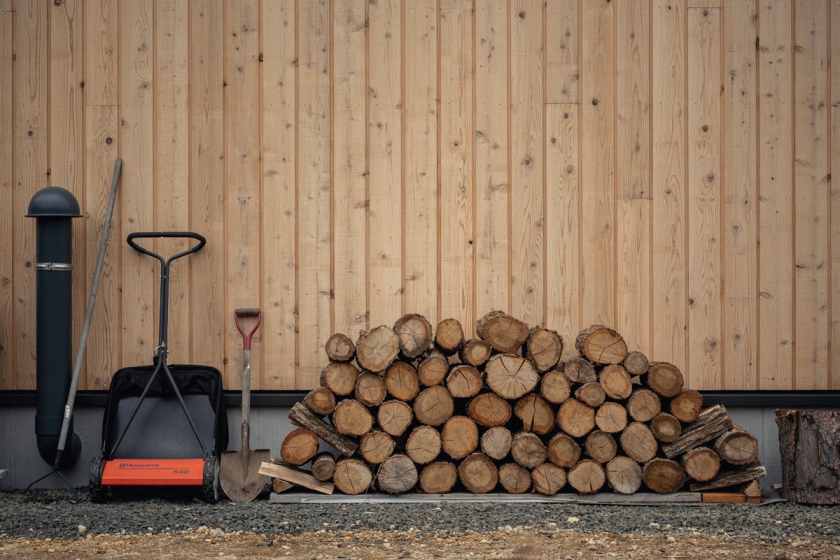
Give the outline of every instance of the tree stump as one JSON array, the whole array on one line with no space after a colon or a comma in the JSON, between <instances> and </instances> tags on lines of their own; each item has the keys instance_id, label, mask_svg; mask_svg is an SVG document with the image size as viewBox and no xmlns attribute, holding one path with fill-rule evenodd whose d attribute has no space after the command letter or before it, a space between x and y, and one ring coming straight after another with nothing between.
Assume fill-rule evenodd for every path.
<instances>
[{"instance_id":1,"label":"tree stump","mask_svg":"<svg viewBox=\"0 0 840 560\"><path fill-rule=\"evenodd\" d=\"M395 442L389 435L382 431L374 430L363 435L360 440L359 451L366 462L376 465L382 463L391 456L395 448Z\"/></svg>"},{"instance_id":2,"label":"tree stump","mask_svg":"<svg viewBox=\"0 0 840 560\"><path fill-rule=\"evenodd\" d=\"M543 463L534 469L531 474L531 479L534 489L539 493L545 495L554 495L566 484L567 480L566 474L564 470L550 463Z\"/></svg>"},{"instance_id":3,"label":"tree stump","mask_svg":"<svg viewBox=\"0 0 840 560\"><path fill-rule=\"evenodd\" d=\"M467 365L461 364L453 366L446 378L446 385L453 397L460 398L468 398L477 395L484 385L481 373L475 367Z\"/></svg>"},{"instance_id":4,"label":"tree stump","mask_svg":"<svg viewBox=\"0 0 840 560\"><path fill-rule=\"evenodd\" d=\"M423 359L418 367L418 376L422 384L428 387L440 384L445 378L449 368L448 362L445 356L437 350L433 350Z\"/></svg>"},{"instance_id":5,"label":"tree stump","mask_svg":"<svg viewBox=\"0 0 840 560\"><path fill-rule=\"evenodd\" d=\"M413 360L426 351L431 346L432 340L432 328L430 323L424 316L417 314L405 314L395 324L393 329L399 340L400 353L409 361Z\"/></svg>"},{"instance_id":6,"label":"tree stump","mask_svg":"<svg viewBox=\"0 0 840 560\"><path fill-rule=\"evenodd\" d=\"M631 376L639 376L645 374L649 368L649 362L646 356L642 352L636 351L629 352L623 363L624 367Z\"/></svg>"},{"instance_id":7,"label":"tree stump","mask_svg":"<svg viewBox=\"0 0 840 560\"><path fill-rule=\"evenodd\" d=\"M579 460L581 455L581 450L578 444L570 437L563 433L557 433L552 438L547 446L548 460L553 464L559 467L570 468L576 464Z\"/></svg>"},{"instance_id":8,"label":"tree stump","mask_svg":"<svg viewBox=\"0 0 840 560\"><path fill-rule=\"evenodd\" d=\"M303 404L309 408L314 413L320 416L325 416L331 414L334 410L336 403L334 394L327 387L318 387L309 392L303 400Z\"/></svg>"},{"instance_id":9,"label":"tree stump","mask_svg":"<svg viewBox=\"0 0 840 560\"><path fill-rule=\"evenodd\" d=\"M554 404L561 404L568 399L571 393L571 384L563 372L555 371L550 371L543 376L540 383L540 394L548 401Z\"/></svg>"},{"instance_id":10,"label":"tree stump","mask_svg":"<svg viewBox=\"0 0 840 560\"><path fill-rule=\"evenodd\" d=\"M612 459L605 467L607 481L614 491L620 494L633 494L638 491L642 483L642 470L639 464L631 458L624 456L619 456Z\"/></svg>"},{"instance_id":11,"label":"tree stump","mask_svg":"<svg viewBox=\"0 0 840 560\"><path fill-rule=\"evenodd\" d=\"M386 386L384 381L379 375L369 372L364 372L358 378L354 395L357 401L369 407L377 406L382 403L386 395Z\"/></svg>"},{"instance_id":12,"label":"tree stump","mask_svg":"<svg viewBox=\"0 0 840 560\"><path fill-rule=\"evenodd\" d=\"M499 468L499 481L508 493L513 494L523 494L529 490L531 486L531 475L529 471L516 463L506 463Z\"/></svg>"},{"instance_id":13,"label":"tree stump","mask_svg":"<svg viewBox=\"0 0 840 560\"><path fill-rule=\"evenodd\" d=\"M477 368L481 366L490 358L492 351L491 345L486 341L479 339L470 339L464 343L463 347L459 352L459 359L463 363Z\"/></svg>"},{"instance_id":14,"label":"tree stump","mask_svg":"<svg viewBox=\"0 0 840 560\"><path fill-rule=\"evenodd\" d=\"M481 437L481 449L484 454L495 460L502 460L510 453L512 442L512 435L506 427L500 426L488 429Z\"/></svg>"},{"instance_id":15,"label":"tree stump","mask_svg":"<svg viewBox=\"0 0 840 560\"><path fill-rule=\"evenodd\" d=\"M602 371L599 377L599 382L603 387L607 396L616 400L622 400L626 399L631 395L632 387L630 376L626 370L621 365L613 364L605 367Z\"/></svg>"},{"instance_id":16,"label":"tree stump","mask_svg":"<svg viewBox=\"0 0 840 560\"><path fill-rule=\"evenodd\" d=\"M751 463L757 459L758 453L758 446L756 438L738 426L737 425L731 430L726 432L717 438L713 444L713 448L722 459L727 462L734 465L743 465Z\"/></svg>"},{"instance_id":17,"label":"tree stump","mask_svg":"<svg viewBox=\"0 0 840 560\"><path fill-rule=\"evenodd\" d=\"M312 463L311 472L313 477L322 482L332 481L336 463L335 458L331 452L327 451L318 454L313 458Z\"/></svg>"},{"instance_id":18,"label":"tree stump","mask_svg":"<svg viewBox=\"0 0 840 560\"><path fill-rule=\"evenodd\" d=\"M429 426L439 426L443 424L452 417L454 410L454 400L446 387L436 385L423 390L416 398L413 406L415 415L418 421Z\"/></svg>"},{"instance_id":19,"label":"tree stump","mask_svg":"<svg viewBox=\"0 0 840 560\"><path fill-rule=\"evenodd\" d=\"M478 444L479 438L476 424L472 419L465 416L453 416L444 425L442 432L442 450L454 459L462 459L474 451Z\"/></svg>"},{"instance_id":20,"label":"tree stump","mask_svg":"<svg viewBox=\"0 0 840 560\"><path fill-rule=\"evenodd\" d=\"M351 394L355 389L359 373L358 368L351 363L339 362L332 362L322 371L320 379L320 385L329 389L334 395L345 396Z\"/></svg>"},{"instance_id":21,"label":"tree stump","mask_svg":"<svg viewBox=\"0 0 840 560\"><path fill-rule=\"evenodd\" d=\"M400 437L411 423L413 419L412 409L404 402L397 400L391 400L383 403L379 408L377 416L377 420L382 430L394 437Z\"/></svg>"},{"instance_id":22,"label":"tree stump","mask_svg":"<svg viewBox=\"0 0 840 560\"><path fill-rule=\"evenodd\" d=\"M680 393L684 385L684 379L682 374L678 368L672 364L665 362L659 362L651 364L646 377L646 382L649 388L661 396L669 398L674 397Z\"/></svg>"},{"instance_id":23,"label":"tree stump","mask_svg":"<svg viewBox=\"0 0 840 560\"><path fill-rule=\"evenodd\" d=\"M376 373L383 371L396 359L400 351L400 344L398 335L389 327L383 325L368 331L361 331L356 346L356 360L363 369Z\"/></svg>"},{"instance_id":24,"label":"tree stump","mask_svg":"<svg viewBox=\"0 0 840 560\"><path fill-rule=\"evenodd\" d=\"M779 441L782 464L782 495L785 499L799 503L818 504L840 504L840 440L840 411L810 411L776 410L776 421L779 428Z\"/></svg>"},{"instance_id":25,"label":"tree stump","mask_svg":"<svg viewBox=\"0 0 840 560\"><path fill-rule=\"evenodd\" d=\"M448 356L456 353L462 348L464 341L464 335L462 325L457 319L451 318L442 321L438 324L435 335L435 344L438 349Z\"/></svg>"},{"instance_id":26,"label":"tree stump","mask_svg":"<svg viewBox=\"0 0 840 560\"><path fill-rule=\"evenodd\" d=\"M280 452L281 458L284 463L295 466L303 465L316 455L319 445L319 441L317 435L309 429L303 428L297 428L286 435L281 445Z\"/></svg>"},{"instance_id":27,"label":"tree stump","mask_svg":"<svg viewBox=\"0 0 840 560\"><path fill-rule=\"evenodd\" d=\"M617 444L613 436L606 432L599 430L595 430L588 435L584 443L584 447L589 457L599 463L606 463L613 459L616 455L618 448Z\"/></svg>"},{"instance_id":28,"label":"tree stump","mask_svg":"<svg viewBox=\"0 0 840 560\"><path fill-rule=\"evenodd\" d=\"M567 434L573 437L582 437L589 433L595 426L595 412L593 408L571 397L562 404L557 414L557 422L563 431Z\"/></svg>"},{"instance_id":29,"label":"tree stump","mask_svg":"<svg viewBox=\"0 0 840 560\"><path fill-rule=\"evenodd\" d=\"M490 428L505 425L511 417L511 405L504 399L493 393L484 393L473 398L469 403L467 407L468 415L478 424L484 427Z\"/></svg>"},{"instance_id":30,"label":"tree stump","mask_svg":"<svg viewBox=\"0 0 840 560\"><path fill-rule=\"evenodd\" d=\"M651 430L645 424L638 422L633 422L624 430L620 437L621 446L625 453L634 460L640 463L645 463L653 459L656 454L658 447L657 442Z\"/></svg>"},{"instance_id":31,"label":"tree stump","mask_svg":"<svg viewBox=\"0 0 840 560\"><path fill-rule=\"evenodd\" d=\"M426 466L422 471L419 478L420 487L424 493L431 494L443 494L449 492L454 486L458 479L458 470L451 462L435 462Z\"/></svg>"},{"instance_id":32,"label":"tree stump","mask_svg":"<svg viewBox=\"0 0 840 560\"><path fill-rule=\"evenodd\" d=\"M355 356L355 346L350 338L343 334L339 333L334 333L327 341L325 345L325 349L328 359L332 362L347 362L352 361Z\"/></svg>"},{"instance_id":33,"label":"tree stump","mask_svg":"<svg viewBox=\"0 0 840 560\"><path fill-rule=\"evenodd\" d=\"M585 357L595 364L621 364L627 356L627 349L626 344L619 333L602 325L592 325L579 333L575 342L575 346L581 356Z\"/></svg>"},{"instance_id":34,"label":"tree stump","mask_svg":"<svg viewBox=\"0 0 840 560\"><path fill-rule=\"evenodd\" d=\"M677 462L667 459L659 458L655 458L643 466L643 480L646 486L657 493L664 494L676 493L682 486L685 475L683 468Z\"/></svg>"},{"instance_id":35,"label":"tree stump","mask_svg":"<svg viewBox=\"0 0 840 560\"><path fill-rule=\"evenodd\" d=\"M571 383L582 383L597 382L597 374L592 363L582 357L579 356L569 359L564 366L563 372Z\"/></svg>"},{"instance_id":36,"label":"tree stump","mask_svg":"<svg viewBox=\"0 0 840 560\"><path fill-rule=\"evenodd\" d=\"M670 407L670 411L672 415L682 422L690 423L695 421L701 412L703 400L702 395L697 391L684 389L671 400Z\"/></svg>"},{"instance_id":37,"label":"tree stump","mask_svg":"<svg viewBox=\"0 0 840 560\"><path fill-rule=\"evenodd\" d=\"M332 417L332 424L338 432L345 435L358 436L362 436L371 430L374 421L373 417L366 407L354 399L347 399L338 403Z\"/></svg>"},{"instance_id":38,"label":"tree stump","mask_svg":"<svg viewBox=\"0 0 840 560\"><path fill-rule=\"evenodd\" d=\"M561 338L557 332L541 327L535 327L529 331L529 336L525 344L525 355L532 363L538 372L546 372L555 366L560 360L563 350L563 343Z\"/></svg>"},{"instance_id":39,"label":"tree stump","mask_svg":"<svg viewBox=\"0 0 840 560\"><path fill-rule=\"evenodd\" d=\"M405 362L396 362L387 368L384 377L384 381L387 391L395 398L402 401L410 401L416 397L420 388L420 382L416 371L412 365Z\"/></svg>"},{"instance_id":40,"label":"tree stump","mask_svg":"<svg viewBox=\"0 0 840 560\"><path fill-rule=\"evenodd\" d=\"M612 433L618 433L624 430L627 425L627 413L625 408L618 403L610 402L606 402L597 409L595 417L595 422L597 427L605 432Z\"/></svg>"},{"instance_id":41,"label":"tree stump","mask_svg":"<svg viewBox=\"0 0 840 560\"><path fill-rule=\"evenodd\" d=\"M526 324L500 311L491 311L476 322L477 333L480 338L490 343L494 350L498 352L511 354L516 353L529 337L529 329Z\"/></svg>"},{"instance_id":42,"label":"tree stump","mask_svg":"<svg viewBox=\"0 0 840 560\"><path fill-rule=\"evenodd\" d=\"M596 382L587 382L578 388L575 392L575 398L585 404L591 407L598 407L605 401L606 393L602 385Z\"/></svg>"},{"instance_id":43,"label":"tree stump","mask_svg":"<svg viewBox=\"0 0 840 560\"><path fill-rule=\"evenodd\" d=\"M681 462L683 468L688 476L699 482L705 482L714 478L718 473L720 469L720 458L713 450L706 447L698 447L688 452L682 457Z\"/></svg>"},{"instance_id":44,"label":"tree stump","mask_svg":"<svg viewBox=\"0 0 840 560\"><path fill-rule=\"evenodd\" d=\"M547 448L535 434L528 432L519 432L513 436L511 448L511 456L520 465L527 468L533 468L545 462L547 458Z\"/></svg>"},{"instance_id":45,"label":"tree stump","mask_svg":"<svg viewBox=\"0 0 840 560\"><path fill-rule=\"evenodd\" d=\"M500 354L490 358L485 367L485 381L488 387L504 399L517 399L530 392L535 388L539 380L539 375L532 364L527 360L512 354Z\"/></svg>"},{"instance_id":46,"label":"tree stump","mask_svg":"<svg viewBox=\"0 0 840 560\"><path fill-rule=\"evenodd\" d=\"M627 402L626 408L628 413L633 420L641 422L648 422L657 416L661 411L661 401L658 395L648 389L636 388L633 391Z\"/></svg>"},{"instance_id":47,"label":"tree stump","mask_svg":"<svg viewBox=\"0 0 840 560\"><path fill-rule=\"evenodd\" d=\"M470 492L476 494L484 494L493 490L498 483L499 477L498 470L491 460L482 453L473 453L463 461L458 468L459 479Z\"/></svg>"},{"instance_id":48,"label":"tree stump","mask_svg":"<svg viewBox=\"0 0 840 560\"><path fill-rule=\"evenodd\" d=\"M651 422L650 427L656 438L663 443L671 443L677 440L681 434L681 424L675 417L670 414L662 412L655 417Z\"/></svg>"},{"instance_id":49,"label":"tree stump","mask_svg":"<svg viewBox=\"0 0 840 560\"><path fill-rule=\"evenodd\" d=\"M523 397L517 402L514 413L523 422L523 429L541 435L549 434L555 427L555 414L550 404L542 397L534 394L530 394Z\"/></svg>"},{"instance_id":50,"label":"tree stump","mask_svg":"<svg viewBox=\"0 0 840 560\"><path fill-rule=\"evenodd\" d=\"M606 476L603 467L598 463L590 459L586 459L579 462L569 470L567 477L568 483L580 493L584 495L596 493L602 488L606 480Z\"/></svg>"},{"instance_id":51,"label":"tree stump","mask_svg":"<svg viewBox=\"0 0 840 560\"><path fill-rule=\"evenodd\" d=\"M429 426L419 426L412 431L407 440L405 448L408 456L416 463L420 465L425 465L435 460L440 454L442 447L442 441L440 433L434 428Z\"/></svg>"},{"instance_id":52,"label":"tree stump","mask_svg":"<svg viewBox=\"0 0 840 560\"><path fill-rule=\"evenodd\" d=\"M372 473L369 468L362 460L350 458L348 459L343 459L336 464L335 470L333 476L333 482L338 489L346 494L355 495L361 494L369 490L373 479Z\"/></svg>"},{"instance_id":53,"label":"tree stump","mask_svg":"<svg viewBox=\"0 0 840 560\"><path fill-rule=\"evenodd\" d=\"M382 464L378 471L377 478L378 485L381 490L390 494L401 494L409 491L418 483L418 476L416 467L410 458L402 454L396 454L386 459Z\"/></svg>"}]
</instances>

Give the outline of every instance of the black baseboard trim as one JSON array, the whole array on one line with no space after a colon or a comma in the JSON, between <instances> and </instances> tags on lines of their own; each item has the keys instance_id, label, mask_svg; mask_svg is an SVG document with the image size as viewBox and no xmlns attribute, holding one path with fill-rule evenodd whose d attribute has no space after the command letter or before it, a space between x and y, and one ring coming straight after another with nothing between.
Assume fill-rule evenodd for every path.
<instances>
[{"instance_id":1,"label":"black baseboard trim","mask_svg":"<svg viewBox=\"0 0 840 560\"><path fill-rule=\"evenodd\" d=\"M840 391L701 391L704 397L704 406L719 404L729 407L803 408L840 408ZM302 400L307 392L303 391L252 391L250 404L254 407L289 407ZM36 391L0 391L0 407L35 407L37 402ZM75 404L75 408L104 407L107 399L108 391L78 391ZM241 391L225 391L224 398L228 407L241 407Z\"/></svg>"}]
</instances>

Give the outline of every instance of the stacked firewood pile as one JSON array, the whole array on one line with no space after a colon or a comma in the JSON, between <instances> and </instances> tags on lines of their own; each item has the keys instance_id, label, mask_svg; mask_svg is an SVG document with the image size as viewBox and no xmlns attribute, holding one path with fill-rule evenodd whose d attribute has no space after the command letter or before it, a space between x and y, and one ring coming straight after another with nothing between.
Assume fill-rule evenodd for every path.
<instances>
[{"instance_id":1,"label":"stacked firewood pile","mask_svg":"<svg viewBox=\"0 0 840 560\"><path fill-rule=\"evenodd\" d=\"M511 493L537 492L551 496L568 485L581 494L596 493L607 484L617 493L633 494L643 486L660 493L673 493L687 485L694 491L748 484L766 473L757 460L757 439L733 423L723 405L702 409L702 396L697 391L684 389L682 372L669 362L651 362L640 352L629 352L621 335L597 324L582 331L574 342L579 355L562 363L563 341L555 331L534 327L496 310L477 321L478 339L465 340L461 324L455 319L443 320L435 330L422 315L406 314L391 328L384 325L362 333L355 344L343 334L332 335L325 348L330 362L321 375L321 385L292 408L288 417L297 428L287 435L281 444L281 460L291 474L310 462L311 477L352 495L376 489L396 495L416 489L425 493L446 493L459 486L479 495L501 487ZM331 452L318 452L320 438L342 454L338 461Z\"/></svg>"}]
</instances>

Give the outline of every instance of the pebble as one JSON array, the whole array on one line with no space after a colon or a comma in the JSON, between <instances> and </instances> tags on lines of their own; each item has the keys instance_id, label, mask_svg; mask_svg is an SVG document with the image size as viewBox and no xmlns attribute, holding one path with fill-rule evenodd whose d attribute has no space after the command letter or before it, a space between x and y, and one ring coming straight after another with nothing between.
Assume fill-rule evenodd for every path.
<instances>
[{"instance_id":1,"label":"pebble","mask_svg":"<svg viewBox=\"0 0 840 560\"><path fill-rule=\"evenodd\" d=\"M577 523L580 521L578 517L568 517L567 520L568 523Z\"/></svg>"},{"instance_id":2,"label":"pebble","mask_svg":"<svg viewBox=\"0 0 840 560\"><path fill-rule=\"evenodd\" d=\"M78 525L77 529L79 533L85 533L87 530L86 526L82 525Z\"/></svg>"}]
</instances>

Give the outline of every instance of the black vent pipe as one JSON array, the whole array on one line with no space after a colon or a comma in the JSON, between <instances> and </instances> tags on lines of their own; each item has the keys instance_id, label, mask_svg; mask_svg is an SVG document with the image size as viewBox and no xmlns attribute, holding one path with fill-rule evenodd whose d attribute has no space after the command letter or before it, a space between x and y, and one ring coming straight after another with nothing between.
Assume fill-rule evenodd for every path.
<instances>
[{"instance_id":1,"label":"black vent pipe","mask_svg":"<svg viewBox=\"0 0 840 560\"><path fill-rule=\"evenodd\" d=\"M79 205L72 193L60 187L51 186L38 191L30 201L27 216L36 218L36 340L37 405L35 423L38 450L43 460L50 466L54 466L72 375L72 218L81 217ZM60 467L68 466L77 460L81 451L81 440L74 432L72 420Z\"/></svg>"}]
</instances>

